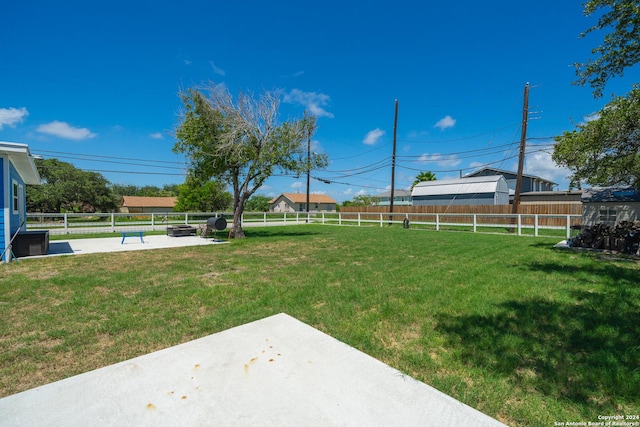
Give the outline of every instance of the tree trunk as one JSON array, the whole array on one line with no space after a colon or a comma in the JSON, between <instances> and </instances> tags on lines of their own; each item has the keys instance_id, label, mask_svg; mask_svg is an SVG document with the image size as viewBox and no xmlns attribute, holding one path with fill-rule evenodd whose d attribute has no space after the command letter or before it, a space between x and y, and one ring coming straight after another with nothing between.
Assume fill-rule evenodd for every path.
<instances>
[{"instance_id":1,"label":"tree trunk","mask_svg":"<svg viewBox=\"0 0 640 427\"><path fill-rule=\"evenodd\" d=\"M242 216L246 202L246 198L241 197L236 204L234 211L233 223L228 236L229 239L236 238L236 239L245 238L244 231L242 227Z\"/></svg>"}]
</instances>

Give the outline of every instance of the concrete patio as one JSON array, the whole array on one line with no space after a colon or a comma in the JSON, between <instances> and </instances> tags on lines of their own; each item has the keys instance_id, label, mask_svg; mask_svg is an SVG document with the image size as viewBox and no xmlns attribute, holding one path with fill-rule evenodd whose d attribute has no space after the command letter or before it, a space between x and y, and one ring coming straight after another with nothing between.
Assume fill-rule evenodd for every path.
<instances>
[{"instance_id":1,"label":"concrete patio","mask_svg":"<svg viewBox=\"0 0 640 427\"><path fill-rule=\"evenodd\" d=\"M76 255L95 253L118 252L194 246L224 244L229 241L213 238L204 238L197 236L189 236L173 237L165 235L143 235L143 241L137 236L132 235L126 237L123 242L121 237L114 237L60 240L50 241L48 255L43 255L23 258L31 258L47 256Z\"/></svg>"},{"instance_id":2,"label":"concrete patio","mask_svg":"<svg viewBox=\"0 0 640 427\"><path fill-rule=\"evenodd\" d=\"M484 427L505 425L496 420L285 314L279 314L195 340L0 399L0 426L210 426L465 426Z\"/></svg>"}]
</instances>

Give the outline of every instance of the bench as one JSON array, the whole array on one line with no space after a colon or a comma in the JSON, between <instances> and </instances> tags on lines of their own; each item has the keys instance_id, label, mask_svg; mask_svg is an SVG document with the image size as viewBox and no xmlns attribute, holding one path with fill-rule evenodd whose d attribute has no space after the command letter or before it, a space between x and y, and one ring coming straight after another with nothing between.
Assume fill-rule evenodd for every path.
<instances>
[{"instance_id":1,"label":"bench","mask_svg":"<svg viewBox=\"0 0 640 427\"><path fill-rule=\"evenodd\" d=\"M121 244L124 244L125 238L128 237L139 236L141 242L144 243L143 236L144 231L121 231L122 239Z\"/></svg>"}]
</instances>

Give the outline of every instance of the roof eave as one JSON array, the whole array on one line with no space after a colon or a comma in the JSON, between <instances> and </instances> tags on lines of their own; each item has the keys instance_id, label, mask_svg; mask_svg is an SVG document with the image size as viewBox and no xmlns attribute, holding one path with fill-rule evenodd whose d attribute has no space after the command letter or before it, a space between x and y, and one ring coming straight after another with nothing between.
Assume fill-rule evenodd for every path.
<instances>
[{"instance_id":1,"label":"roof eave","mask_svg":"<svg viewBox=\"0 0 640 427\"><path fill-rule=\"evenodd\" d=\"M41 184L41 178L39 174L33 158L30 153L28 146L23 144L0 142L0 152L6 153L10 161L13 165L25 184L32 185L37 185Z\"/></svg>"}]
</instances>

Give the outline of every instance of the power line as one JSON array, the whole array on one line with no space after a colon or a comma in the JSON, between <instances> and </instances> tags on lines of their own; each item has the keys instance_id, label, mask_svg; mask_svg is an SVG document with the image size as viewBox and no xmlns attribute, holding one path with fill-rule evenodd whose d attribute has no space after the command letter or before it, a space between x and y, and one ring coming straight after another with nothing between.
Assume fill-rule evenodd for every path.
<instances>
[{"instance_id":1,"label":"power line","mask_svg":"<svg viewBox=\"0 0 640 427\"><path fill-rule=\"evenodd\" d=\"M504 127L469 136L451 139L442 140L424 141L404 139L398 139L398 142L423 143L427 144L436 143L447 143L460 141L472 139L476 138L497 132L514 127L521 125L517 122L516 124L512 124Z\"/></svg>"},{"instance_id":2,"label":"power line","mask_svg":"<svg viewBox=\"0 0 640 427\"><path fill-rule=\"evenodd\" d=\"M135 175L150 175L173 176L186 176L188 173L178 173L156 172L150 172L134 171L112 170L108 170L86 169L78 168L81 170L88 172L112 173L132 174Z\"/></svg>"},{"instance_id":3,"label":"power line","mask_svg":"<svg viewBox=\"0 0 640 427\"><path fill-rule=\"evenodd\" d=\"M109 156L78 153L63 152L44 150L33 150L34 154L40 153L63 154L65 155L80 156L92 158L92 157L109 159L139 161L153 163L158 163L175 164L184 165L186 162L169 161L157 160L144 159L123 157ZM92 160L90 159L82 159L85 160Z\"/></svg>"},{"instance_id":4,"label":"power line","mask_svg":"<svg viewBox=\"0 0 640 427\"><path fill-rule=\"evenodd\" d=\"M121 164L128 165L145 167L158 168L179 170L183 170L184 168L168 166L161 166L139 163L128 162L111 160L89 159L80 157L68 156L57 156L57 158L71 159L76 160L83 160L85 161L96 162L114 164Z\"/></svg>"}]
</instances>

